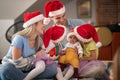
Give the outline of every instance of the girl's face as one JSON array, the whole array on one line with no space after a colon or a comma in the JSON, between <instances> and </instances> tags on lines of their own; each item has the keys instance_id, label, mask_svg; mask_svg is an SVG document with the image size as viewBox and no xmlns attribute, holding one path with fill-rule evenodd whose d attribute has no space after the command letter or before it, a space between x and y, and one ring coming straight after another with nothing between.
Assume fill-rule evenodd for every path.
<instances>
[{"instance_id":1,"label":"girl's face","mask_svg":"<svg viewBox=\"0 0 120 80\"><path fill-rule=\"evenodd\" d=\"M75 43L78 41L75 35L72 35L68 38L70 39L70 43L74 44Z\"/></svg>"},{"instance_id":2,"label":"girl's face","mask_svg":"<svg viewBox=\"0 0 120 80\"><path fill-rule=\"evenodd\" d=\"M39 21L36 25L36 30L38 33L39 34L43 34L44 28L45 28L43 22L43 20Z\"/></svg>"}]
</instances>

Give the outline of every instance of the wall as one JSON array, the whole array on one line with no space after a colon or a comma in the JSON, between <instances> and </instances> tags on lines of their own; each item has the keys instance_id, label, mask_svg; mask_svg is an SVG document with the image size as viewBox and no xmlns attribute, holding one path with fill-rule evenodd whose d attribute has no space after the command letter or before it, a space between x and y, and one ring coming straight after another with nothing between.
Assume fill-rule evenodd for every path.
<instances>
[{"instance_id":1,"label":"wall","mask_svg":"<svg viewBox=\"0 0 120 80\"><path fill-rule=\"evenodd\" d=\"M97 24L100 25L113 24L119 23L118 22L118 16L119 18L118 13L119 15L118 11L120 11L119 8L120 2L119 4L117 0L97 0L96 3L97 6L96 7L97 17L96 15Z\"/></svg>"},{"instance_id":2,"label":"wall","mask_svg":"<svg viewBox=\"0 0 120 80\"><path fill-rule=\"evenodd\" d=\"M3 19L5 20L0 20L0 37L1 41L0 42L0 60L7 52L10 44L9 44L7 40L6 42L5 33L8 28L9 26L10 28L10 24L11 26L14 22L14 20L13 20Z\"/></svg>"},{"instance_id":3,"label":"wall","mask_svg":"<svg viewBox=\"0 0 120 80\"><path fill-rule=\"evenodd\" d=\"M66 8L66 14L68 18L78 18L77 9L77 0L63 0L61 1L65 4ZM95 4L95 0L91 0L91 16L88 18L79 18L85 21L86 23L90 23L89 22L95 25L96 23L95 16L96 18L95 13L96 15L95 11L96 5Z\"/></svg>"},{"instance_id":4,"label":"wall","mask_svg":"<svg viewBox=\"0 0 120 80\"><path fill-rule=\"evenodd\" d=\"M28 8L35 2L38 0L0 0L0 19L14 19L22 13Z\"/></svg>"},{"instance_id":5,"label":"wall","mask_svg":"<svg viewBox=\"0 0 120 80\"><path fill-rule=\"evenodd\" d=\"M118 20L120 26L120 0L118 0Z\"/></svg>"}]
</instances>

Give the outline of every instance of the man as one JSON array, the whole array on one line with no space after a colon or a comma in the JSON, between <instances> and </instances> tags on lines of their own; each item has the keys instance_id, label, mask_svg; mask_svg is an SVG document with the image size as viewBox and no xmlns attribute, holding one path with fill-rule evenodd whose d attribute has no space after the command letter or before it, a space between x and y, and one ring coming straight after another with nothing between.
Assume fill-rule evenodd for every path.
<instances>
[{"instance_id":1,"label":"man","mask_svg":"<svg viewBox=\"0 0 120 80\"><path fill-rule=\"evenodd\" d=\"M79 26L85 24L85 22L83 20L79 19L74 19L66 18L65 12L66 10L65 11L65 6L58 0L52 0L47 2L46 2L44 6L44 15L45 17L44 24L49 24L50 21L53 21L54 25L62 25L66 26L68 32L71 28L77 27L75 26ZM80 75L82 77L94 77L101 71L99 70L103 70L104 68L103 64L101 62L97 62L91 61L89 63L85 64L83 60L82 64L83 63L82 67L80 63L79 69L79 73L83 75L82 76ZM64 78L67 80L69 80L72 76L73 74L74 76L74 70L73 66L69 66L69 67L66 73L65 74ZM61 46L65 47L64 46L67 41L66 39L61 45ZM97 63L97 65L95 64L93 63ZM89 66L93 65L92 66L92 67ZM75 77L78 78L78 76ZM96 69L95 71L93 70Z\"/></svg>"},{"instance_id":2,"label":"man","mask_svg":"<svg viewBox=\"0 0 120 80\"><path fill-rule=\"evenodd\" d=\"M65 6L62 4L63 3L57 0L53 0L53 1L46 2L44 6L44 14L45 12L44 16L45 16L44 24L47 24L45 25L49 24L50 21L53 21L54 25L63 25L67 28L67 32L68 31L72 28L76 26L84 24L85 22L80 19L70 19L66 18L65 11ZM74 73L74 68L71 66L69 66L69 68L67 72L64 77L65 77L66 80L68 80ZM64 47L67 41L68 40L65 40L60 44ZM78 77L77 75L76 78Z\"/></svg>"}]
</instances>

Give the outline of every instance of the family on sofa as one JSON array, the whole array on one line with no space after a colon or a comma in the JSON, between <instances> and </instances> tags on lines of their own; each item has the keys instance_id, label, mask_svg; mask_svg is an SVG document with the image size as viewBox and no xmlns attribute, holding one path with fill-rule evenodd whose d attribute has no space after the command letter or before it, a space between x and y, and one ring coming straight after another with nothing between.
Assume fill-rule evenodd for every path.
<instances>
[{"instance_id":1,"label":"family on sofa","mask_svg":"<svg viewBox=\"0 0 120 80\"><path fill-rule=\"evenodd\" d=\"M18 80L47 79L68 80L72 77L76 79L89 78L105 80L109 80L108 76L105 70L106 67L102 61L97 60L99 55L98 49L99 51L99 49L102 45L99 41L97 33L95 29L92 24L87 24L83 21L80 19L70 19L66 18L65 13L65 6L58 0L53 0L46 2L44 8L44 16L42 15L40 11L28 12L24 13L24 22L23 26L24 28L23 30L18 32L14 35L13 34L12 42L9 49L7 54L6 55L2 60L2 66L0 69L0 80ZM44 31L45 25L49 24L50 20L54 21L54 25L49 27L46 31ZM66 37L70 29L74 29L72 33L69 33L69 37ZM67 45L67 47L65 50L65 45L67 42L67 40L71 41L71 43ZM81 44L73 44L77 41L81 42L79 43ZM82 51L77 51L80 49L78 49L80 46L81 50ZM41 51L38 47L42 47ZM44 36L40 37L41 33ZM58 60L58 63L55 62ZM55 49L52 51L50 50ZM70 55L73 54L73 56ZM80 52L79 54L77 53Z\"/></svg>"}]
</instances>

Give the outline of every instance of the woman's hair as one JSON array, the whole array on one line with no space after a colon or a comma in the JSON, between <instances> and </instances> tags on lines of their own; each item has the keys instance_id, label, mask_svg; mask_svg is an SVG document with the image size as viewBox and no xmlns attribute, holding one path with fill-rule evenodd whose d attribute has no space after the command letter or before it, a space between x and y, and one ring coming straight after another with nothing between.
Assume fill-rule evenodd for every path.
<instances>
[{"instance_id":1,"label":"woman's hair","mask_svg":"<svg viewBox=\"0 0 120 80\"><path fill-rule=\"evenodd\" d=\"M120 46L117 50L115 55L113 59L113 69L112 67L113 71L113 76L114 80L119 80L120 78L119 74L120 76Z\"/></svg>"},{"instance_id":2,"label":"woman's hair","mask_svg":"<svg viewBox=\"0 0 120 80\"><path fill-rule=\"evenodd\" d=\"M34 35L36 31L36 27L37 23L36 23L34 24L33 24L26 28L21 31L18 32L12 36L12 40L16 35L20 35L28 38L34 36ZM40 46L40 36L37 36L35 43L36 51L37 51Z\"/></svg>"}]
</instances>

